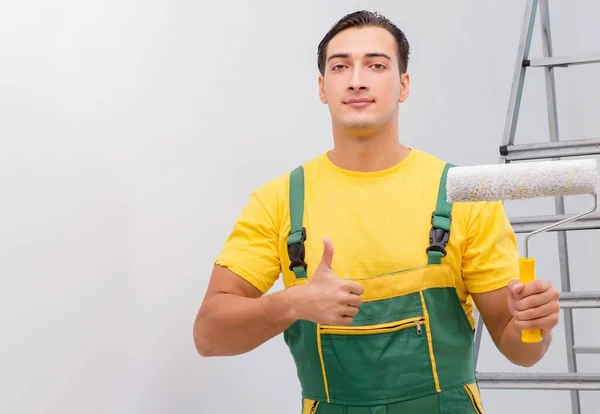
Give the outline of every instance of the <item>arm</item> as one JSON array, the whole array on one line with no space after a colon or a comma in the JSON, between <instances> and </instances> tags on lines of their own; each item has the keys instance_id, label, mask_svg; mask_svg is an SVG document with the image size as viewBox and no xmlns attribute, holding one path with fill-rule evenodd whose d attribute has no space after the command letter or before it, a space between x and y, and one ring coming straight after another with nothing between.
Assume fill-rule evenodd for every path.
<instances>
[{"instance_id":1,"label":"arm","mask_svg":"<svg viewBox=\"0 0 600 414\"><path fill-rule=\"evenodd\" d=\"M508 360L517 365L529 367L538 362L545 354L552 341L552 330L557 323L559 314L558 293L548 281L538 279L524 286L519 282L518 248L515 235L501 202L493 203L476 203L473 207L468 226L468 233L463 260L463 278L488 331L496 347ZM542 329L542 341L538 343L522 343L521 338L521 329Z\"/></svg>"},{"instance_id":2,"label":"arm","mask_svg":"<svg viewBox=\"0 0 600 414\"><path fill-rule=\"evenodd\" d=\"M497 348L508 360L517 365L528 367L532 366L542 359L551 344L552 338L552 329L558 321L558 294L547 281L537 280L526 287L533 291L536 286L541 292L532 294L519 300L511 292L516 285L519 292L519 283L515 280L506 287L494 291L477 294L473 294L473 298L493 341ZM530 344L521 342L521 331L523 329L542 329L542 342Z\"/></svg>"},{"instance_id":3,"label":"arm","mask_svg":"<svg viewBox=\"0 0 600 414\"><path fill-rule=\"evenodd\" d=\"M281 266L279 254L279 228L278 215L279 201L277 181L273 181L267 185L253 192L235 222L232 230L215 262L206 293L194 322L193 331L194 342L197 350L202 356L225 356L242 354L255 348L283 331L295 321L293 291L287 292L267 293L279 277Z\"/></svg>"},{"instance_id":4,"label":"arm","mask_svg":"<svg viewBox=\"0 0 600 414\"><path fill-rule=\"evenodd\" d=\"M255 287L225 267L215 266L205 298L194 323L194 339L197 351L203 356L229 356L248 352L282 332L299 319L311 320L318 323L344 325L350 325L362 302L360 296L364 290L358 283L340 278L332 272L333 245L327 238L324 242L323 258L307 284L292 287L280 292L264 295Z\"/></svg>"},{"instance_id":5,"label":"arm","mask_svg":"<svg viewBox=\"0 0 600 414\"><path fill-rule=\"evenodd\" d=\"M265 295L251 284L240 277L227 268L216 265L213 270L206 294L194 323L193 335L197 351L203 356L227 356L245 353L253 349L282 332L297 320L295 309L294 288L283 291Z\"/></svg>"},{"instance_id":6,"label":"arm","mask_svg":"<svg viewBox=\"0 0 600 414\"><path fill-rule=\"evenodd\" d=\"M297 320L311 320L319 323L348 324L357 313L362 289L357 283L342 279L333 274L331 267L333 247L330 241L324 239L324 249L322 261L306 284L292 287L280 292L268 293L280 275L282 266L280 254L281 212L287 205L287 198L281 196L288 184L288 180L276 179L254 192L238 217L214 265L208 288L193 325L193 336L196 349L202 356L231 356L248 352L284 331Z\"/></svg>"}]
</instances>

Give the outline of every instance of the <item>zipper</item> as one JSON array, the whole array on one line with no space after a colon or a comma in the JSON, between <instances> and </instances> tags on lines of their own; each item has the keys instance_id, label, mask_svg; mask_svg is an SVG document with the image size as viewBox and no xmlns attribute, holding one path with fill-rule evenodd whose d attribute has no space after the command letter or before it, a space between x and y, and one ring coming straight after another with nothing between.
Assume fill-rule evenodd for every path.
<instances>
[{"instance_id":1,"label":"zipper","mask_svg":"<svg viewBox=\"0 0 600 414\"><path fill-rule=\"evenodd\" d=\"M477 402L474 397L474 396L469 387L465 385L464 388L468 395L471 401L473 406L478 414L483 414L483 413L479 407L478 403Z\"/></svg>"},{"instance_id":2,"label":"zipper","mask_svg":"<svg viewBox=\"0 0 600 414\"><path fill-rule=\"evenodd\" d=\"M317 412L318 407L320 402L318 401L314 401L310 411L310 414L316 414Z\"/></svg>"},{"instance_id":3,"label":"zipper","mask_svg":"<svg viewBox=\"0 0 600 414\"><path fill-rule=\"evenodd\" d=\"M425 321L425 317L420 316L411 318L400 321L374 325L358 326L334 326L320 327L320 334L343 335L359 335L378 334L394 332L414 326L415 326L419 335L422 333L421 323Z\"/></svg>"}]
</instances>

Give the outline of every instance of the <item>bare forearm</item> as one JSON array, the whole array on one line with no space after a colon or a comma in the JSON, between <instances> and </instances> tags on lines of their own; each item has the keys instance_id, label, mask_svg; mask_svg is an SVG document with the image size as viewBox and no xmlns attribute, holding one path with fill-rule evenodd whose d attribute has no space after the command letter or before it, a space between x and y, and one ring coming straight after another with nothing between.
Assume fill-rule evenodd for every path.
<instances>
[{"instance_id":1,"label":"bare forearm","mask_svg":"<svg viewBox=\"0 0 600 414\"><path fill-rule=\"evenodd\" d=\"M528 367L532 366L542 359L551 343L552 339L551 332L545 333L541 342L537 343L523 343L521 340L521 330L515 327L514 319L511 319L504 331L499 344L500 351L513 363L521 366Z\"/></svg>"},{"instance_id":2,"label":"bare forearm","mask_svg":"<svg viewBox=\"0 0 600 414\"><path fill-rule=\"evenodd\" d=\"M204 356L228 356L241 354L250 351L284 331L297 320L295 309L295 302L293 288L256 298L249 298L225 293L216 295L204 304L203 308L194 324L194 338L198 352Z\"/></svg>"}]
</instances>

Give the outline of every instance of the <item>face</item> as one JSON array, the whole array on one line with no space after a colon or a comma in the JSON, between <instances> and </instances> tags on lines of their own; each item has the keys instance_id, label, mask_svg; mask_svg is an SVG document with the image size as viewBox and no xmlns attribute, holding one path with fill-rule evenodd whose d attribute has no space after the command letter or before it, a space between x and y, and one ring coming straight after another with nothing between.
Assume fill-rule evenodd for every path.
<instances>
[{"instance_id":1,"label":"face","mask_svg":"<svg viewBox=\"0 0 600 414\"><path fill-rule=\"evenodd\" d=\"M395 39L387 30L377 27L350 28L337 34L330 42L327 48L324 76L319 76L319 95L321 102L328 105L334 125L351 129L376 128L391 122L397 122L398 105L407 99L409 91L409 77L407 73L400 76Z\"/></svg>"}]
</instances>

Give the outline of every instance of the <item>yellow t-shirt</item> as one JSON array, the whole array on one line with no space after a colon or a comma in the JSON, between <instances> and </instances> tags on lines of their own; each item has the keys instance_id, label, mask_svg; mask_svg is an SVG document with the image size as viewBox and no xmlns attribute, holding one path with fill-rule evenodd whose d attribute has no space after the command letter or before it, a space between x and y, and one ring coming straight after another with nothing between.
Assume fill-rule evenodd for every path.
<instances>
[{"instance_id":1,"label":"yellow t-shirt","mask_svg":"<svg viewBox=\"0 0 600 414\"><path fill-rule=\"evenodd\" d=\"M403 161L388 169L374 172L359 172L342 169L333 164L325 153L303 164L305 180L305 201L303 225L307 228L306 257L308 278L320 262L323 250L322 237L332 239L334 250L332 269L338 276L349 279L373 276L428 264L426 248L429 244L429 231L431 227L431 214L435 210L440 176L445 162L425 152L413 148ZM506 286L509 280L518 277L518 251L516 238L501 202L475 202L453 204L450 238L442 263L450 266L463 307L473 326L473 302L470 294L491 291ZM296 276L290 269L286 243L290 228L289 201L289 174L284 174L268 182L254 191L238 218L215 263L228 268L265 294L282 275L284 286L289 287Z\"/></svg>"}]
</instances>

